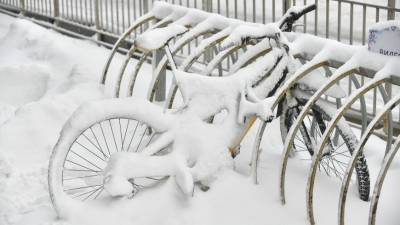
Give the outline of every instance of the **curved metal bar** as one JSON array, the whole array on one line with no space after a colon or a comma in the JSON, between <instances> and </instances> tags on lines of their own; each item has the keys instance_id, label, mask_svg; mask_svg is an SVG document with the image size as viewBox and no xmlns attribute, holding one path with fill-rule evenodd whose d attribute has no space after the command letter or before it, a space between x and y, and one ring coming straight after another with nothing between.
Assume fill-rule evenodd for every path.
<instances>
[{"instance_id":1,"label":"curved metal bar","mask_svg":"<svg viewBox=\"0 0 400 225\"><path fill-rule=\"evenodd\" d=\"M117 81L115 85L115 91L114 89L115 95L115 97L119 97L120 88L123 75L130 60L135 52L135 45L133 44L127 53L126 53L124 62L121 66L120 70L117 77ZM173 21L168 17L166 17L155 24L148 29L154 29L165 25ZM147 53L142 53L145 54Z\"/></svg>"},{"instance_id":2,"label":"curved metal bar","mask_svg":"<svg viewBox=\"0 0 400 225\"><path fill-rule=\"evenodd\" d=\"M184 34L181 38L179 38L175 44L171 49L172 56L173 55L174 55L180 50L188 43L194 39L202 35L212 32L207 29L209 28L204 26L196 29L196 27L192 29L188 32ZM152 80L150 84L150 89L147 95L147 97L149 101L153 101L157 85L159 81L161 73L166 67L168 62L166 56L163 56L154 72L154 75Z\"/></svg>"},{"instance_id":3,"label":"curved metal bar","mask_svg":"<svg viewBox=\"0 0 400 225\"><path fill-rule=\"evenodd\" d=\"M133 73L129 82L128 89L129 91L128 96L132 96L135 83L136 83L137 76L139 72L142 67L143 64L146 60L150 54L152 52L148 52L144 54L143 54L138 62L135 66Z\"/></svg>"},{"instance_id":4,"label":"curved metal bar","mask_svg":"<svg viewBox=\"0 0 400 225\"><path fill-rule=\"evenodd\" d=\"M181 70L188 71L189 69L195 61L199 58L201 54L203 54L205 50L215 45L220 42L224 39L231 33L232 29L233 28L229 27L222 30L220 31L206 39L202 41L201 42L183 62L181 66L180 67Z\"/></svg>"},{"instance_id":5,"label":"curved metal bar","mask_svg":"<svg viewBox=\"0 0 400 225\"><path fill-rule=\"evenodd\" d=\"M209 67L211 68L211 72L215 67L216 67L227 57L237 50L241 48L241 46L236 46L227 49L218 53L208 65L202 74L205 75L211 75L206 72ZM175 98L176 92L177 94L178 87L174 82L170 87L167 99L165 103L166 103L165 107L170 108L172 108L173 102Z\"/></svg>"},{"instance_id":6,"label":"curved metal bar","mask_svg":"<svg viewBox=\"0 0 400 225\"><path fill-rule=\"evenodd\" d=\"M155 15L151 12L150 12L146 14L137 19L120 37L116 42L113 47L107 60L102 73L101 84L105 84L105 82L108 70L112 60L121 43L134 31L140 26L154 19L155 19Z\"/></svg>"},{"instance_id":7,"label":"curved metal bar","mask_svg":"<svg viewBox=\"0 0 400 225\"><path fill-rule=\"evenodd\" d=\"M370 206L369 215L369 219L368 224L371 225L375 225L377 208L382 188L384 180L386 176L388 170L392 162L400 147L400 136L398 136L394 145L391 151L390 151L386 154L380 171L376 182L375 185ZM399 102L400 101L395 102L398 104Z\"/></svg>"},{"instance_id":8,"label":"curved metal bar","mask_svg":"<svg viewBox=\"0 0 400 225\"><path fill-rule=\"evenodd\" d=\"M254 60L259 57L266 54L271 51L270 45L269 44L269 40L266 38L250 48L249 47L249 50L244 53L239 58L231 67L228 73L230 75L234 73L241 68L247 65ZM251 50L250 49L255 49L253 50L255 51Z\"/></svg>"},{"instance_id":9,"label":"curved metal bar","mask_svg":"<svg viewBox=\"0 0 400 225\"><path fill-rule=\"evenodd\" d=\"M322 136L322 139L318 146L317 151L314 152L314 156L312 158L311 166L307 184L307 192L306 190L307 198L307 214L310 224L315 224L314 212L313 205L313 193L314 187L317 168L322 155L323 149L327 142L331 133L334 129L344 114L357 99L362 95L363 95L371 89L377 86L385 81L389 76L378 76L371 80L365 85L363 86L355 92L351 94L345 103L337 110L335 115L328 124L324 133Z\"/></svg>"},{"instance_id":10,"label":"curved metal bar","mask_svg":"<svg viewBox=\"0 0 400 225\"><path fill-rule=\"evenodd\" d=\"M400 103L400 94L388 102L383 108L374 118L369 124L361 138L359 143L354 151L351 159L350 159L348 167L346 169L344 177L342 181L338 209L338 225L344 225L345 212L345 208L348 190L351 178L352 173L353 173L358 156L363 153L365 144L366 144L369 138L372 134L376 125L381 121L386 114L388 110L392 109L393 106Z\"/></svg>"},{"instance_id":11,"label":"curved metal bar","mask_svg":"<svg viewBox=\"0 0 400 225\"><path fill-rule=\"evenodd\" d=\"M353 67L341 72L336 73L329 78L325 85L320 88L307 102L300 113L288 132L284 145L284 149L282 155L282 159L280 173L280 196L282 204L285 204L286 200L285 199L285 181L287 164L291 149L292 149L294 140L297 132L300 127L301 123L304 119L315 102L332 86L336 84L336 82L342 79L347 76L349 76L357 70Z\"/></svg>"},{"instance_id":12,"label":"curved metal bar","mask_svg":"<svg viewBox=\"0 0 400 225\"><path fill-rule=\"evenodd\" d=\"M209 77L211 73L223 60L234 52L243 47L240 45L238 46L234 46L224 50L220 52L209 62L207 66L202 73L204 75L208 75Z\"/></svg>"},{"instance_id":13,"label":"curved metal bar","mask_svg":"<svg viewBox=\"0 0 400 225\"><path fill-rule=\"evenodd\" d=\"M390 113L387 114L388 130L388 138L386 144L386 152L389 152L391 148L392 144L393 136L393 121L392 114ZM383 85L379 85L378 88L380 92L384 102L384 104L388 103L389 100L390 102L390 98L386 91L386 90Z\"/></svg>"},{"instance_id":14,"label":"curved metal bar","mask_svg":"<svg viewBox=\"0 0 400 225\"><path fill-rule=\"evenodd\" d=\"M183 68L184 71L188 71L194 62L206 49L210 47L215 46L215 44L227 37L232 30L227 28L227 29L222 30L224 31L223 33L219 32L216 34L208 38L208 39L212 41L207 41L206 44L201 44L197 47L202 47L199 49L194 51L194 56L189 59L184 61L180 68ZM178 88L177 84L176 83L172 83L169 89L169 90L165 103L165 107L168 108L172 108L173 102L175 98ZM218 57L219 59L219 55L223 55L221 61L227 56L223 54L225 52L223 51L222 51L218 54L217 54L209 64L213 63L217 58ZM209 39L213 37L215 37L213 39Z\"/></svg>"},{"instance_id":15,"label":"curved metal bar","mask_svg":"<svg viewBox=\"0 0 400 225\"><path fill-rule=\"evenodd\" d=\"M122 65L121 66L120 70L117 77L117 81L114 88L114 97L119 97L120 87L123 75L128 64L135 51L135 45L133 44L127 53L125 57L125 59Z\"/></svg>"},{"instance_id":16,"label":"curved metal bar","mask_svg":"<svg viewBox=\"0 0 400 225\"><path fill-rule=\"evenodd\" d=\"M314 57L314 59L305 64L298 70L296 72L287 82L286 80L285 86L279 89L277 98L274 102L272 109L276 107L278 103L284 96L287 90L288 90L299 80L305 76L309 73L321 67L329 64L328 60L323 57L317 57L319 58ZM257 164L256 160L258 159L260 153L260 146L263 134L267 123L263 122L259 127L257 133L257 137L255 140L254 146L252 154L252 162L253 180L256 184L258 183L257 176ZM281 192L281 201L284 205L285 201L284 194L282 196L282 189Z\"/></svg>"},{"instance_id":17,"label":"curved metal bar","mask_svg":"<svg viewBox=\"0 0 400 225\"><path fill-rule=\"evenodd\" d=\"M362 126L361 131L363 134L367 126L367 110L365 98L362 94L362 96L360 96L360 108L362 116L362 122L361 120ZM357 78L356 78L353 73L349 78L353 83L356 89L359 89L361 86Z\"/></svg>"}]
</instances>

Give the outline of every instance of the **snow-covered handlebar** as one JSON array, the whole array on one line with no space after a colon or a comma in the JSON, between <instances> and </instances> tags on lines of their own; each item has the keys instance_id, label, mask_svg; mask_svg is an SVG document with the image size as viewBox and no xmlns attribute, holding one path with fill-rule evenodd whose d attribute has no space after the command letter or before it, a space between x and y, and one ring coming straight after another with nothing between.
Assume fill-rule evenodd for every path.
<instances>
[{"instance_id":1,"label":"snow-covered handlebar","mask_svg":"<svg viewBox=\"0 0 400 225\"><path fill-rule=\"evenodd\" d=\"M255 26L240 25L235 28L231 33L222 43L220 49L223 50L233 46L237 46L267 38L272 39L279 43L286 44L286 38L282 34L282 32L287 32L292 31L293 23L299 19L303 15L316 9L315 3L310 5L302 6L295 6L291 7L279 21L274 23L270 23L265 25Z\"/></svg>"},{"instance_id":2,"label":"snow-covered handlebar","mask_svg":"<svg viewBox=\"0 0 400 225\"><path fill-rule=\"evenodd\" d=\"M314 4L309 4L311 5L299 6L294 6L289 9L288 10L282 18L278 21L279 27L282 31L287 32L291 32L294 22L296 22L299 18L308 13L316 9L316 5Z\"/></svg>"}]
</instances>

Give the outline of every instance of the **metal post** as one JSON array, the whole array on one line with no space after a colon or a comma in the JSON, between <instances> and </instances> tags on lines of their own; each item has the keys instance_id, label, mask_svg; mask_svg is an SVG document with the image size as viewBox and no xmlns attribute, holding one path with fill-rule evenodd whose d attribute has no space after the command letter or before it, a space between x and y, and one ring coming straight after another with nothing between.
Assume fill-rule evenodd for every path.
<instances>
[{"instance_id":1,"label":"metal post","mask_svg":"<svg viewBox=\"0 0 400 225\"><path fill-rule=\"evenodd\" d=\"M20 4L20 12L23 17L25 14L25 0L19 0Z\"/></svg>"},{"instance_id":2,"label":"metal post","mask_svg":"<svg viewBox=\"0 0 400 225\"><path fill-rule=\"evenodd\" d=\"M149 3L148 5L149 0L143 0L143 8L144 14L148 13L149 11Z\"/></svg>"},{"instance_id":3,"label":"metal post","mask_svg":"<svg viewBox=\"0 0 400 225\"><path fill-rule=\"evenodd\" d=\"M143 14L141 15L143 15L149 12L149 0L140 0L144 2L142 4L143 10ZM148 25L148 23L146 23L145 25L144 23L143 29L146 30L149 28Z\"/></svg>"},{"instance_id":4,"label":"metal post","mask_svg":"<svg viewBox=\"0 0 400 225\"><path fill-rule=\"evenodd\" d=\"M396 2L396 0L388 0L388 6L389 8L393 8L393 9L389 9L388 11L387 18L389 20L394 20L395 18L395 11L393 10L395 8Z\"/></svg>"},{"instance_id":5,"label":"metal post","mask_svg":"<svg viewBox=\"0 0 400 225\"><path fill-rule=\"evenodd\" d=\"M54 14L54 25L57 26L58 26L58 22L59 22L58 20L60 15L59 12L59 0L53 0Z\"/></svg>"},{"instance_id":6,"label":"metal post","mask_svg":"<svg viewBox=\"0 0 400 225\"><path fill-rule=\"evenodd\" d=\"M204 60L206 64L211 61L213 57L213 53L211 48L207 48L204 53ZM212 12L212 0L205 0L204 3L205 3L205 7L206 11L211 12ZM209 37L209 35L206 35L205 38Z\"/></svg>"},{"instance_id":7,"label":"metal post","mask_svg":"<svg viewBox=\"0 0 400 225\"><path fill-rule=\"evenodd\" d=\"M283 16L286 12L291 6L291 0L282 0L282 14Z\"/></svg>"},{"instance_id":8,"label":"metal post","mask_svg":"<svg viewBox=\"0 0 400 225\"><path fill-rule=\"evenodd\" d=\"M100 13L99 6L99 1L101 0L94 0L94 15L96 31L99 31L100 29L100 22L99 11ZM98 32L96 32L96 39L100 41L101 41L101 34Z\"/></svg>"},{"instance_id":9,"label":"metal post","mask_svg":"<svg viewBox=\"0 0 400 225\"><path fill-rule=\"evenodd\" d=\"M165 100L166 86L166 70L164 69L160 74L156 89L155 98L156 101L163 101ZM153 76L157 76L157 74L153 74L164 55L165 54L163 50L155 50L154 52L153 50L152 65Z\"/></svg>"}]
</instances>

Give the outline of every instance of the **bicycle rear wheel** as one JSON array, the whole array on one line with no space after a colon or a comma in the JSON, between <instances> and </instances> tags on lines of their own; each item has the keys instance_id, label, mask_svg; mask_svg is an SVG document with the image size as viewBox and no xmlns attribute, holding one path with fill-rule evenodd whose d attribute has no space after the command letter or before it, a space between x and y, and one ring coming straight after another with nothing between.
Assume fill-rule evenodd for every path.
<instances>
[{"instance_id":1,"label":"bicycle rear wheel","mask_svg":"<svg viewBox=\"0 0 400 225\"><path fill-rule=\"evenodd\" d=\"M72 115L63 128L59 139L53 150L49 166L49 190L52 201L58 215L62 216L64 208L63 204L73 199L80 201L89 201L109 196L104 190L103 179L103 171L107 165L108 160L113 153L120 152L140 152L147 146L158 138L159 134L166 130L169 124L165 123L166 119L160 108L146 101L133 99L112 99L89 104L81 107ZM135 192L141 189L154 185L162 178L158 177L130 179L129 181L132 185Z\"/></svg>"},{"instance_id":2,"label":"bicycle rear wheel","mask_svg":"<svg viewBox=\"0 0 400 225\"><path fill-rule=\"evenodd\" d=\"M355 147L353 143L354 141L349 140L348 131L339 126L337 126L331 136L329 142L325 148L318 169L328 176L336 177L341 180L343 179L348 164ZM328 123L331 119L331 115L318 105L312 106L312 111L305 119L302 123L295 137L293 145L293 152L303 160L311 160L316 147L319 143L326 128ZM366 202L369 198L370 187L369 172L366 160L364 155L361 155L357 161L356 171L355 175L358 182L358 187L360 198ZM286 109L281 116L281 132L282 140L284 141L288 131L296 119L299 112L301 111L302 105L300 105L293 108Z\"/></svg>"}]
</instances>

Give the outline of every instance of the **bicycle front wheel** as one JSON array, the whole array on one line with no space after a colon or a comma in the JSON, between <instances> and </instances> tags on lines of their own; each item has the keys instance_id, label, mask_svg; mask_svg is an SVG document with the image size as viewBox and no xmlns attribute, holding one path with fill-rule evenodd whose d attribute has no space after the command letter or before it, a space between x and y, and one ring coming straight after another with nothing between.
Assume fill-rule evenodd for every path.
<instances>
[{"instance_id":1,"label":"bicycle front wheel","mask_svg":"<svg viewBox=\"0 0 400 225\"><path fill-rule=\"evenodd\" d=\"M75 200L82 201L88 201L105 197L108 194L104 191L103 178L103 171L107 165L108 160L113 153L120 152L140 152L153 141L157 139L160 134L168 129L169 125L167 115L162 112L162 109L144 100L130 98L128 99L114 99L104 100L84 105L78 108L64 126L57 143L54 148L51 157L49 167L49 190L52 202L57 213L61 217L65 217L68 202ZM159 178L140 178L128 180L132 183L135 191L156 184Z\"/></svg>"}]
</instances>

